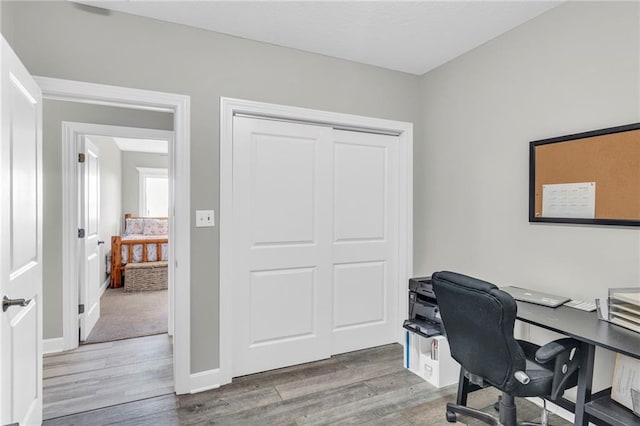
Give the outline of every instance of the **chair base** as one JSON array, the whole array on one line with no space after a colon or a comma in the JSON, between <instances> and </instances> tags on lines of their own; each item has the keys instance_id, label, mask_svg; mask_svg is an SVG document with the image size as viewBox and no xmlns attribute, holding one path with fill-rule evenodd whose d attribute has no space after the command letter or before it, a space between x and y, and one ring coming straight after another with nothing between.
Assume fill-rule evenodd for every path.
<instances>
[{"instance_id":1,"label":"chair base","mask_svg":"<svg viewBox=\"0 0 640 426\"><path fill-rule=\"evenodd\" d=\"M496 426L517 426L517 419L515 402L515 398L512 396L503 392L498 403L499 405L499 419L489 414L479 410L460 405L449 403L447 405L446 420L452 423L457 421L457 414L465 415L483 422L489 425Z\"/></svg>"},{"instance_id":2,"label":"chair base","mask_svg":"<svg viewBox=\"0 0 640 426\"><path fill-rule=\"evenodd\" d=\"M451 403L447 403L446 418L448 422L453 423L457 422L457 414L464 415L481 421L489 425L496 426L548 426L548 413L546 409L546 400L542 399L544 404L541 419L541 423L524 422L520 423L517 422L517 417L515 401L514 397L503 392L503 393L493 407L499 412L499 418L491 415L482 411L461 405Z\"/></svg>"},{"instance_id":3,"label":"chair base","mask_svg":"<svg viewBox=\"0 0 640 426\"><path fill-rule=\"evenodd\" d=\"M499 419L495 417L483 412L476 409L471 408L451 403L447 403L446 420L451 423L457 423L457 414L468 416L476 419L493 426L500 426Z\"/></svg>"},{"instance_id":4,"label":"chair base","mask_svg":"<svg viewBox=\"0 0 640 426\"><path fill-rule=\"evenodd\" d=\"M540 423L529 422L525 422L521 423L521 426L547 426L549 425L549 421L548 412L546 408L546 399L543 398L543 408Z\"/></svg>"}]
</instances>

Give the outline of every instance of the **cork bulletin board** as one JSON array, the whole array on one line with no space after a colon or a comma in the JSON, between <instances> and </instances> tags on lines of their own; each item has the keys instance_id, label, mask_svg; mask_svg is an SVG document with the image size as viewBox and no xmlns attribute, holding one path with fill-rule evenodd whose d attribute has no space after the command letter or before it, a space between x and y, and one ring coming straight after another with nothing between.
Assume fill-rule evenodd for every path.
<instances>
[{"instance_id":1,"label":"cork bulletin board","mask_svg":"<svg viewBox=\"0 0 640 426\"><path fill-rule=\"evenodd\" d=\"M640 123L530 142L529 222L548 222L640 226Z\"/></svg>"}]
</instances>

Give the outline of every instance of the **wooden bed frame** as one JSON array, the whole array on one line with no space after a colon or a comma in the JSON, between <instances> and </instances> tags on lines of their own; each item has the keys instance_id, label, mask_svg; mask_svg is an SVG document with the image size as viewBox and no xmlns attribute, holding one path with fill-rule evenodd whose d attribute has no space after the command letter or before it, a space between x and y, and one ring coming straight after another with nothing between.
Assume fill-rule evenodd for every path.
<instances>
[{"instance_id":1,"label":"wooden bed frame","mask_svg":"<svg viewBox=\"0 0 640 426\"><path fill-rule=\"evenodd\" d=\"M136 240L127 240L123 241L120 236L112 236L111 241L111 265L110 288L118 288L122 286L122 275L124 271L124 265L122 263L122 245L128 246L128 256L127 263L133 263L133 245L142 245L142 263L148 262L147 257L147 246L155 244L156 246L157 259L162 259L162 244L168 243L168 238ZM166 217L135 217L131 214L125 214L125 227L126 225L126 219L131 218L164 219L169 219Z\"/></svg>"}]
</instances>

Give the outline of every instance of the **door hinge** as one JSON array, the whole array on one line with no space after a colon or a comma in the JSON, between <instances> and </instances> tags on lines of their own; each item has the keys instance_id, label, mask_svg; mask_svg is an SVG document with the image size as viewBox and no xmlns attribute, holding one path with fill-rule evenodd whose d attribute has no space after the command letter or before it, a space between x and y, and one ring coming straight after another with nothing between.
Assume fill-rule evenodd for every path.
<instances>
[{"instance_id":1,"label":"door hinge","mask_svg":"<svg viewBox=\"0 0 640 426\"><path fill-rule=\"evenodd\" d=\"M85 236L85 229L81 228L79 228L78 231L78 238L84 238Z\"/></svg>"},{"instance_id":2,"label":"door hinge","mask_svg":"<svg viewBox=\"0 0 640 426\"><path fill-rule=\"evenodd\" d=\"M79 304L78 307L78 312L79 314L83 314L85 311L85 305L83 304Z\"/></svg>"},{"instance_id":3,"label":"door hinge","mask_svg":"<svg viewBox=\"0 0 640 426\"><path fill-rule=\"evenodd\" d=\"M80 163L84 163L85 161L85 154L83 153L79 153L78 156L78 162Z\"/></svg>"}]
</instances>

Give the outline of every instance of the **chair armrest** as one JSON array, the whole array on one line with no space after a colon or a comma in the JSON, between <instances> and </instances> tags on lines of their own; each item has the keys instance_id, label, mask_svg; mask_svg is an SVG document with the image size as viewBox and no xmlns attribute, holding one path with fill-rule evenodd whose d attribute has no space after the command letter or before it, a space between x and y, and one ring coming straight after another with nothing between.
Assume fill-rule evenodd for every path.
<instances>
[{"instance_id":1,"label":"chair armrest","mask_svg":"<svg viewBox=\"0 0 640 426\"><path fill-rule=\"evenodd\" d=\"M546 363L554 361L554 374L550 399L555 400L562 396L565 390L578 369L581 356L578 354L580 346L580 342L571 338L564 338L546 344L536 351L535 357L537 362L542 363Z\"/></svg>"},{"instance_id":2,"label":"chair armrest","mask_svg":"<svg viewBox=\"0 0 640 426\"><path fill-rule=\"evenodd\" d=\"M570 351L575 348L576 352L580 344L577 340L570 338L564 338L550 342L539 348L535 354L535 359L539 362L544 364L556 358L560 354L566 351Z\"/></svg>"}]
</instances>

